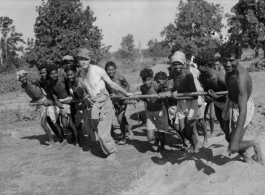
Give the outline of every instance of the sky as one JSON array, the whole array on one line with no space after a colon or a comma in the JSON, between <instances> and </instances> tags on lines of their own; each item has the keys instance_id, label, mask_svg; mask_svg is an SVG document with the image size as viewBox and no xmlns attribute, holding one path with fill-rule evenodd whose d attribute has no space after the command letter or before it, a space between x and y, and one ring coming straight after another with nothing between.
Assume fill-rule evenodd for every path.
<instances>
[{"instance_id":1,"label":"sky","mask_svg":"<svg viewBox=\"0 0 265 195\"><path fill-rule=\"evenodd\" d=\"M117 51L120 46L123 37L129 34L132 34L134 38L134 42L137 47L141 41L142 48L147 48L147 44L150 39L156 39L160 42L162 40L161 33L168 24L174 22L176 12L180 0L81 0L83 7L90 6L94 13L94 15L97 19L94 24L95 25L102 29L103 39L102 43L112 46L110 51ZM36 7L41 5L41 0L0 0L0 16L7 16L13 19L17 32L22 33L25 40L28 38L34 38L34 26L35 20L38 15L36 11ZM224 13L229 13L231 9L239 0L206 0L209 2L216 4L221 4L224 8Z\"/></svg>"}]
</instances>

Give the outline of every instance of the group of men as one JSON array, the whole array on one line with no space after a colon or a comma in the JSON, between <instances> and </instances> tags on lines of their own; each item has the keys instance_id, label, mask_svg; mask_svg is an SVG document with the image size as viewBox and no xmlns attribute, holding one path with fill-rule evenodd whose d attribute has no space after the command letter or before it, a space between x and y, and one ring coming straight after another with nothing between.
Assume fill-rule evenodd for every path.
<instances>
[{"instance_id":1,"label":"group of men","mask_svg":"<svg viewBox=\"0 0 265 195\"><path fill-rule=\"evenodd\" d=\"M247 154L246 149L253 147L255 152L255 160L264 165L259 140L242 141L248 125L254 114L254 104L251 98L252 82L250 75L239 63L237 54L232 53L221 58L226 74L220 71L220 61L216 62L217 65L200 63L194 64L191 56L186 56L182 51L177 51L169 56L171 64L168 75L162 71L154 74L152 69L144 68L140 73L143 83L140 87L145 107L147 139L155 145L158 151L165 149L166 138L165 134L178 134L182 140L183 146L188 152L195 153L199 152L200 143L196 127L197 122L202 127L204 139L201 147L208 145L208 138L205 120L206 101L211 113L216 113L210 115L210 122L211 136L213 136L214 122L215 115L229 145L228 149L230 153L239 153L246 162L252 162L252 158ZM52 146L68 144L64 135L64 129L69 129L72 133L72 140L74 144L80 143L82 129L86 130L91 139L99 142L102 149L109 159L115 158L117 151L114 140L111 135L113 116L116 116L120 126L122 137L119 144L126 144L126 131L129 131L129 139L133 139L134 135L129 125L125 115L127 104L122 97L127 96L134 98L139 96L129 93L130 86L124 77L116 73L116 64L108 61L105 66L105 70L98 66L91 64L91 53L86 47L78 50L77 58L80 67L75 64L73 56L65 56L62 60L62 68L41 66L39 68L41 79L28 81L26 72L22 70L17 71L17 77L28 95L32 98L31 105L41 105L42 109L41 120L41 125L48 136ZM190 96L183 99L178 96L182 93L199 92L208 91L208 96ZM59 143L54 143L50 128L59 139ZM228 91L228 95L218 95L214 92ZM191 144L187 149L186 139ZM153 97L154 93L157 97Z\"/></svg>"}]
</instances>

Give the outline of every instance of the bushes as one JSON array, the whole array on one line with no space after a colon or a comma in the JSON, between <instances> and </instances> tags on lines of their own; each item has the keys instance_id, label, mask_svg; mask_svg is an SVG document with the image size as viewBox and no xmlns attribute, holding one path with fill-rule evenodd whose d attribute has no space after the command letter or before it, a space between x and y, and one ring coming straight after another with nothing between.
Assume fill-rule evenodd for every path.
<instances>
[{"instance_id":1,"label":"bushes","mask_svg":"<svg viewBox=\"0 0 265 195\"><path fill-rule=\"evenodd\" d=\"M250 67L247 68L247 71L252 72L258 72L264 70L265 70L265 60L259 60L261 61L256 61L251 64Z\"/></svg>"},{"instance_id":2,"label":"bushes","mask_svg":"<svg viewBox=\"0 0 265 195\"><path fill-rule=\"evenodd\" d=\"M16 91L21 90L21 84L20 82L16 80L16 76L13 72L13 74L6 73L2 73L1 75L0 73L0 95L5 94L7 93ZM28 77L29 79L36 78L38 77L38 73L36 69L25 69L28 73Z\"/></svg>"}]
</instances>

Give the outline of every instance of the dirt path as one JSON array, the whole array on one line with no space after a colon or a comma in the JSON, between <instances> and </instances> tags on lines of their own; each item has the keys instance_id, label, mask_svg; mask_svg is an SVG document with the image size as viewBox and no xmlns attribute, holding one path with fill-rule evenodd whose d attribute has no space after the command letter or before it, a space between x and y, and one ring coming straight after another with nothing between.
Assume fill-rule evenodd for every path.
<instances>
[{"instance_id":1,"label":"dirt path","mask_svg":"<svg viewBox=\"0 0 265 195\"><path fill-rule=\"evenodd\" d=\"M265 188L263 184L265 177L265 169L259 165L247 165L237 156L228 157L225 151L227 145L218 125L216 131L217 137L210 139L210 147L200 149L200 154L191 155L180 150L177 139L168 135L166 149L159 157L153 152L153 148L146 140L144 127L137 120L136 110L133 106L129 106L127 115L136 135L134 140L123 146L118 146L118 158L113 161L107 161L98 144L92 143L86 138L82 149L74 147L70 144L63 148L47 150L46 137L39 124L38 113L28 106L29 98L20 92L0 96L0 153L0 194L6 195L13 194L26 195L35 194L82 194L102 195L107 194L153 194L239 194L265 194ZM264 99L265 90L264 85L265 73L252 73L254 86L253 97L257 108L255 117L247 133L249 137L259 136L265 149L264 116L265 112ZM137 104L138 113L143 110L143 105ZM116 130L117 136L120 130Z\"/></svg>"}]
</instances>

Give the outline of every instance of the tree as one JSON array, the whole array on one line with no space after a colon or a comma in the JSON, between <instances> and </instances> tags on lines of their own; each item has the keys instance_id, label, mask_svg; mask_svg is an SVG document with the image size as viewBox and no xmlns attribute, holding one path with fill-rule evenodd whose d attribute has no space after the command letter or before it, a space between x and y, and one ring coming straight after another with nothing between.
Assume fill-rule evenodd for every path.
<instances>
[{"instance_id":1,"label":"tree","mask_svg":"<svg viewBox=\"0 0 265 195\"><path fill-rule=\"evenodd\" d=\"M221 40L220 38L221 34L220 33L223 26L222 21L223 17L223 8L218 4L212 4L203 0L186 0L188 2L180 1L178 8L178 12L176 14L176 18L173 25L171 22L160 34L165 37L164 43L172 48L172 52L179 50L191 52L194 54L198 52L198 50L203 49L208 49L215 50L219 45Z\"/></svg>"},{"instance_id":2,"label":"tree","mask_svg":"<svg viewBox=\"0 0 265 195\"><path fill-rule=\"evenodd\" d=\"M264 0L240 0L231 10L233 14L228 15L228 24L230 27L228 31L230 34L230 41L243 46L249 46L255 49L255 57L258 57L258 49L261 48L265 51L265 4Z\"/></svg>"},{"instance_id":3,"label":"tree","mask_svg":"<svg viewBox=\"0 0 265 195\"><path fill-rule=\"evenodd\" d=\"M19 43L25 43L23 39L20 37L24 36L20 33L16 32L15 26L13 24L13 20L8 17L0 17L0 61L1 65L5 64L8 65L11 63L15 65L16 66L18 66L18 64L16 63L18 55L17 56L17 52L22 52L24 47L16 45Z\"/></svg>"},{"instance_id":4,"label":"tree","mask_svg":"<svg viewBox=\"0 0 265 195\"><path fill-rule=\"evenodd\" d=\"M166 57L168 56L170 52L170 48L166 45L162 43L164 42L157 42L157 41L150 45L150 47L148 49L149 56L155 58Z\"/></svg>"},{"instance_id":5,"label":"tree","mask_svg":"<svg viewBox=\"0 0 265 195\"><path fill-rule=\"evenodd\" d=\"M101 43L102 37L102 31L97 27L92 24L97 20L93 16L93 12L89 6L83 11L82 4L79 0L48 0L46 4L43 0L42 5L37 7L37 11L39 15L36 19L34 30L36 39L35 40L34 47L29 51L28 62L35 65L39 65L45 62L51 64L55 63L59 64L62 57L68 54L76 56L77 52L77 49L81 47L85 47L91 50L93 55L97 59L108 50L110 46L106 47Z\"/></svg>"},{"instance_id":6,"label":"tree","mask_svg":"<svg viewBox=\"0 0 265 195\"><path fill-rule=\"evenodd\" d=\"M135 60L136 56L136 52L134 48L135 47L134 43L134 39L132 34L128 34L128 35L122 38L121 46L122 46L117 52L116 57L126 60L127 63L130 64Z\"/></svg>"}]
</instances>

